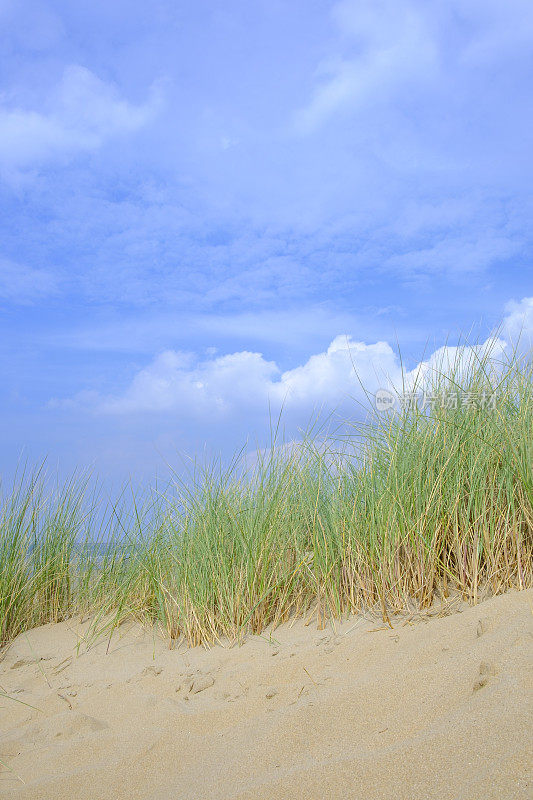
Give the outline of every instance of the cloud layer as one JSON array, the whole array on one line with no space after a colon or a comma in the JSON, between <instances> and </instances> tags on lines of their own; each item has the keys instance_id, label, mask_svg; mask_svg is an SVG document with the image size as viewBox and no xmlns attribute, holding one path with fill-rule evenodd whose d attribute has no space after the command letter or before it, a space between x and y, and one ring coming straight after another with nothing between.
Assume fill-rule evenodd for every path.
<instances>
[{"instance_id":1,"label":"cloud layer","mask_svg":"<svg viewBox=\"0 0 533 800\"><path fill-rule=\"evenodd\" d=\"M103 81L87 68L77 65L70 65L65 68L60 82L51 92L43 109L37 110L20 107L13 103L0 104L0 168L7 174L41 165L56 159L66 162L78 152L89 151L99 148L105 141L118 135L130 133L144 126L155 114L160 104L160 92L155 84L146 103L136 106L122 98L116 87Z\"/></svg>"},{"instance_id":2,"label":"cloud layer","mask_svg":"<svg viewBox=\"0 0 533 800\"><path fill-rule=\"evenodd\" d=\"M107 397L83 393L67 403L71 406L84 406L105 414L124 415L140 413L154 414L171 412L198 419L223 419L243 412L264 413L270 406L277 414L282 407L289 413L294 412L302 416L314 410L332 411L355 401L368 408L369 401L380 387L397 390L428 387L437 372L463 371L476 360L488 357L496 362L518 345L523 349L529 347L533 333L533 298L524 298L518 303L510 303L501 328L479 345L442 346L408 372L403 369L400 357L387 342L366 343L355 341L348 335L338 335L324 352L312 355L304 364L282 372L275 362L266 360L261 353L244 351L199 361L190 353L165 351L137 373L123 394Z\"/></svg>"},{"instance_id":3,"label":"cloud layer","mask_svg":"<svg viewBox=\"0 0 533 800\"><path fill-rule=\"evenodd\" d=\"M255 432L268 431L267 411L283 404L297 422L317 408L365 400L356 372L369 391L399 377L400 366L392 343L398 341L409 368L472 325L487 340L502 313L502 298L531 297L533 104L529 75L533 66L533 5L527 0L342 0L285 2L138 0L75 2L68 0L0 0L0 418L3 424L0 470L15 464L21 449L82 464L101 455L144 466L155 441L196 453L206 440L225 452ZM530 313L529 300L510 305L500 338L507 343ZM50 397L71 399L44 411Z\"/></svg>"}]
</instances>

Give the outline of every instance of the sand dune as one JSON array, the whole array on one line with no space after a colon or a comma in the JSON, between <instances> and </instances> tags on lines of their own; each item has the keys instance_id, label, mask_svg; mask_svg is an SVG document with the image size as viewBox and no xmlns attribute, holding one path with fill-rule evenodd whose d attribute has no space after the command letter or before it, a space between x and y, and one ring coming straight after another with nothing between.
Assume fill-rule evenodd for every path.
<instances>
[{"instance_id":1,"label":"sand dune","mask_svg":"<svg viewBox=\"0 0 533 800\"><path fill-rule=\"evenodd\" d=\"M2 698L0 713L0 759L11 771L0 769L0 796L19 799L154 800L213 798L360 798L451 799L532 798L533 792L530 745L532 728L533 591L510 593L452 615L421 620L397 618L390 629L376 619L354 618L321 631L300 621L259 637L251 637L240 647L170 651L164 641L136 625L123 626L112 638L87 648L84 638L88 626L74 621L41 627L21 636L4 652L0 667L0 686L12 699Z\"/></svg>"}]
</instances>

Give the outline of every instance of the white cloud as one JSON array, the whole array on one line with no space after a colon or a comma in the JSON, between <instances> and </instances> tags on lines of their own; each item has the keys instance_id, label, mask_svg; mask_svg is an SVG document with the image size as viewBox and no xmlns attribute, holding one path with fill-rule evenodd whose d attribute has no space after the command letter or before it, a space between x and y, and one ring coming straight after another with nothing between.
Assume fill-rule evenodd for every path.
<instances>
[{"instance_id":1,"label":"white cloud","mask_svg":"<svg viewBox=\"0 0 533 800\"><path fill-rule=\"evenodd\" d=\"M332 342L326 352L311 356L305 364L282 374L280 382L273 387L278 399L287 398L288 405L296 405L337 404L351 396L364 399L363 386L367 391L374 392L388 379L395 380L399 377L400 369L397 357L389 344L385 342L370 344L352 341L351 336L339 335Z\"/></svg>"},{"instance_id":2,"label":"white cloud","mask_svg":"<svg viewBox=\"0 0 533 800\"><path fill-rule=\"evenodd\" d=\"M439 348L426 360L421 362L405 376L406 388L419 388L428 387L437 375L454 375L454 379L459 379L482 362L487 370L491 370L497 374L500 368L515 350L524 355L530 353L533 346L533 296L517 302L511 301L505 305L506 314L501 324L486 341L476 345L446 346Z\"/></svg>"},{"instance_id":3,"label":"white cloud","mask_svg":"<svg viewBox=\"0 0 533 800\"><path fill-rule=\"evenodd\" d=\"M151 364L136 375L127 391L121 396L102 399L98 406L101 411L110 413L182 410L197 415L212 413L219 414L237 406L252 404L265 399L265 390L279 370L274 363L266 361L261 354L244 351L195 363L192 355L173 351L165 351L155 358Z\"/></svg>"},{"instance_id":4,"label":"white cloud","mask_svg":"<svg viewBox=\"0 0 533 800\"><path fill-rule=\"evenodd\" d=\"M49 99L45 110L34 110L9 105L4 102L0 107L0 165L6 173L31 168L58 157L71 157L77 152L97 149L109 138L134 131L142 127L152 118L160 103L160 92L157 84L152 87L149 99L142 105L134 105L121 98L116 87L101 80L89 70L81 66L71 65L65 69L61 82Z\"/></svg>"},{"instance_id":5,"label":"white cloud","mask_svg":"<svg viewBox=\"0 0 533 800\"><path fill-rule=\"evenodd\" d=\"M124 393L107 397L85 392L66 402L70 408L77 404L108 414L123 414L139 412L175 412L200 419L225 418L243 411L265 412L270 402L275 410L283 405L288 412L308 413L319 408L332 409L349 400L363 402L380 388L389 387L398 390L428 386L437 372L459 375L478 361L487 358L496 366L509 348L511 338L523 329L529 337L533 332L533 298L525 298L520 302L507 305L508 313L500 329L479 345L440 348L409 372L403 374L400 359L388 342L367 343L354 341L347 335L337 336L325 352L312 355L306 363L283 373L274 361L267 361L261 353L244 351L197 361L193 355L169 350L160 354L148 366L137 373Z\"/></svg>"},{"instance_id":6,"label":"white cloud","mask_svg":"<svg viewBox=\"0 0 533 800\"><path fill-rule=\"evenodd\" d=\"M0 257L0 299L7 300L11 302L23 303L32 302L41 298L55 293L57 289L57 281L54 275L46 270L33 269L24 265L18 264Z\"/></svg>"},{"instance_id":7,"label":"white cloud","mask_svg":"<svg viewBox=\"0 0 533 800\"><path fill-rule=\"evenodd\" d=\"M517 347L522 352L529 350L533 347L533 297L528 298L523 298L520 302L512 301L506 305L506 310L507 314L504 320L501 331L501 335L507 339L513 347Z\"/></svg>"},{"instance_id":8,"label":"white cloud","mask_svg":"<svg viewBox=\"0 0 533 800\"><path fill-rule=\"evenodd\" d=\"M317 84L310 102L296 113L296 127L302 132L311 132L344 107L354 110L387 98L399 85L412 81L424 81L438 69L437 46L424 14L414 3L398 3L392 0L344 0L335 5L332 12L340 37L339 48L342 52L321 63L317 71Z\"/></svg>"},{"instance_id":9,"label":"white cloud","mask_svg":"<svg viewBox=\"0 0 533 800\"><path fill-rule=\"evenodd\" d=\"M325 352L311 356L306 363L283 373L275 362L266 360L262 354L244 351L197 362L191 354L169 351L162 352L145 368L139 371L126 391L120 396L97 397L92 393L84 392L62 404L88 406L104 413L119 414L135 412L162 412L177 411L200 418L212 415L222 417L235 413L240 409L266 411L270 402L276 410L283 405L286 409L298 411L325 406L335 406L353 396L363 401L365 396L361 384L372 393L390 378L397 379L400 374L399 362L389 344L382 342L368 345L362 342L354 342L349 336L341 335L336 337Z\"/></svg>"},{"instance_id":10,"label":"white cloud","mask_svg":"<svg viewBox=\"0 0 533 800\"><path fill-rule=\"evenodd\" d=\"M447 85L460 96L465 67L480 67L531 47L533 20L527 0L509 0L504 4L496 0L448 0L444 3L429 4L422 0L341 0L333 6L331 14L336 33L331 55L320 63L316 71L316 83L310 100L295 116L296 127L300 132L307 133L317 129L334 115L346 110L352 112L372 108L402 96L406 101L408 115L413 92L426 85L433 95Z\"/></svg>"},{"instance_id":11,"label":"white cloud","mask_svg":"<svg viewBox=\"0 0 533 800\"><path fill-rule=\"evenodd\" d=\"M495 336L491 336L484 342L478 345L446 346L439 348L426 360L421 362L412 370L405 375L404 387L395 383L395 387L398 392L403 388L407 391L429 389L434 381L438 381L440 377L445 375L453 376L454 381L459 381L466 376L479 365L484 364L486 371L490 363L493 368L493 372L497 372L508 346L508 342Z\"/></svg>"},{"instance_id":12,"label":"white cloud","mask_svg":"<svg viewBox=\"0 0 533 800\"><path fill-rule=\"evenodd\" d=\"M431 246L392 256L386 260L386 267L398 272L406 277L412 276L446 272L453 273L464 273L480 271L500 260L504 260L514 254L520 246L519 242L514 240L510 237L496 235L490 232L481 232L470 240L453 235L445 236Z\"/></svg>"}]
</instances>

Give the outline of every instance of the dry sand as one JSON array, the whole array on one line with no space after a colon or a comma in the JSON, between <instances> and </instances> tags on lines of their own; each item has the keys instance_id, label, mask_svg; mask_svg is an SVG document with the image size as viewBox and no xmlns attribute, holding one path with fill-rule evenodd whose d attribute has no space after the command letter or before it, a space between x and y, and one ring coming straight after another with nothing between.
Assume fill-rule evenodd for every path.
<instances>
[{"instance_id":1,"label":"dry sand","mask_svg":"<svg viewBox=\"0 0 533 800\"><path fill-rule=\"evenodd\" d=\"M6 651L0 664L0 685L11 697L35 707L0 698L0 759L14 772L0 769L0 796L8 798L88 800L136 800L281 798L420 799L532 798L533 790L530 749L532 726L533 591L513 592L452 615L421 620L394 619L392 630L374 619L355 618L321 631L300 621L260 637L250 637L242 647L170 651L165 643L137 625L124 626L111 638L87 649L82 639L88 627L73 621L38 628L18 638Z\"/></svg>"}]
</instances>

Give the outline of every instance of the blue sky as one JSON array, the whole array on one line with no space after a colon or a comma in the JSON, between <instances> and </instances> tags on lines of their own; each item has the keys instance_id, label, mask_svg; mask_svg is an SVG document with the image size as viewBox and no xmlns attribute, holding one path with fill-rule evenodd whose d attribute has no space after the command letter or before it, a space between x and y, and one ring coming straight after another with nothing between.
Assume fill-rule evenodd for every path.
<instances>
[{"instance_id":1,"label":"blue sky","mask_svg":"<svg viewBox=\"0 0 533 800\"><path fill-rule=\"evenodd\" d=\"M289 427L304 424L316 406L332 407L357 391L352 362L373 391L399 363L393 351L398 341L409 369L446 341L474 327L476 338L485 339L503 319L505 329L533 326L532 244L533 8L529 0L339 0L147 2L43 2L0 0L0 355L3 377L0 388L1 472L10 475L22 451L33 461L46 454L66 468L93 463L103 476L147 475L178 452L232 451L246 439L264 440L269 410L287 398Z\"/></svg>"}]
</instances>

